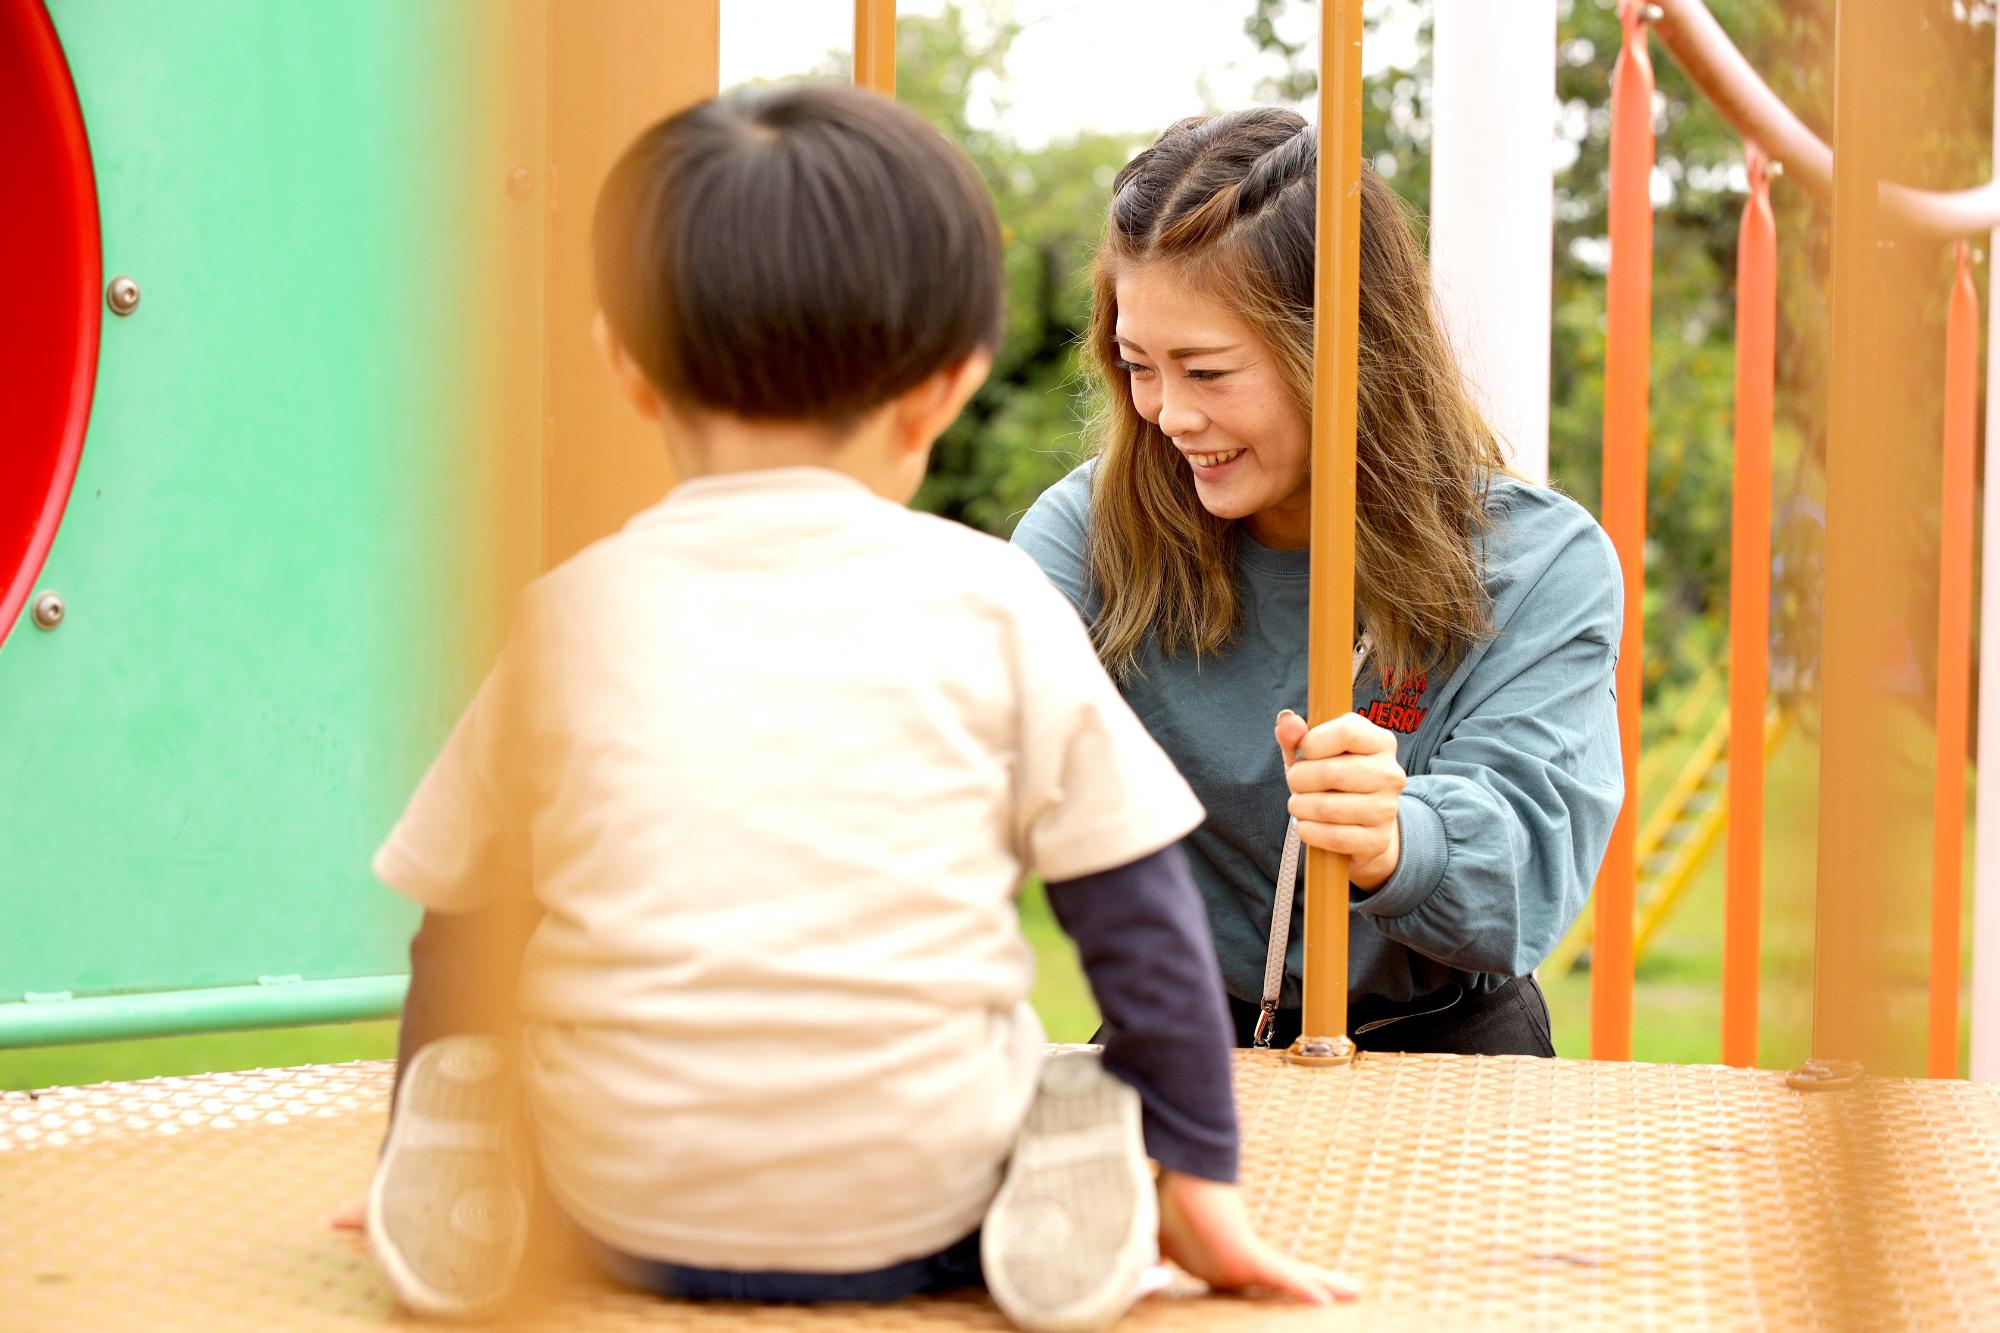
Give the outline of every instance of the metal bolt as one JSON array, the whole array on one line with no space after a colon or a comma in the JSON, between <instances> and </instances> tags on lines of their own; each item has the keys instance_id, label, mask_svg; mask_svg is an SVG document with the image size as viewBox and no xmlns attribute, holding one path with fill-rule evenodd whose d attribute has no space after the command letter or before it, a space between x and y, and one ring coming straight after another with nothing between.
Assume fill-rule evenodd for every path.
<instances>
[{"instance_id":1,"label":"metal bolt","mask_svg":"<svg viewBox=\"0 0 2000 1333\"><path fill-rule=\"evenodd\" d=\"M527 166L515 166L508 173L506 188L510 196L516 199L525 199L533 192L533 174Z\"/></svg>"},{"instance_id":2,"label":"metal bolt","mask_svg":"<svg viewBox=\"0 0 2000 1333\"><path fill-rule=\"evenodd\" d=\"M1859 1061L1831 1059L1810 1059L1786 1077L1787 1086L1795 1090L1808 1091L1824 1089L1837 1090L1850 1087L1862 1077L1864 1071Z\"/></svg>"},{"instance_id":3,"label":"metal bolt","mask_svg":"<svg viewBox=\"0 0 2000 1333\"><path fill-rule=\"evenodd\" d=\"M1666 13L1660 4L1645 4L1640 11L1641 21L1647 23L1656 23L1664 19Z\"/></svg>"},{"instance_id":4,"label":"metal bolt","mask_svg":"<svg viewBox=\"0 0 2000 1333\"><path fill-rule=\"evenodd\" d=\"M48 590L35 599L32 609L32 618L37 627L45 631L54 630L62 621L65 614L65 604L60 594Z\"/></svg>"},{"instance_id":5,"label":"metal bolt","mask_svg":"<svg viewBox=\"0 0 2000 1333\"><path fill-rule=\"evenodd\" d=\"M1785 173L1784 165L1782 161L1774 159L1766 163L1765 172L1767 179L1777 179L1783 177Z\"/></svg>"},{"instance_id":6,"label":"metal bolt","mask_svg":"<svg viewBox=\"0 0 2000 1333\"><path fill-rule=\"evenodd\" d=\"M128 317L138 306L140 299L140 289L135 280L128 276L122 275L114 278L108 286L107 303L114 314Z\"/></svg>"}]
</instances>

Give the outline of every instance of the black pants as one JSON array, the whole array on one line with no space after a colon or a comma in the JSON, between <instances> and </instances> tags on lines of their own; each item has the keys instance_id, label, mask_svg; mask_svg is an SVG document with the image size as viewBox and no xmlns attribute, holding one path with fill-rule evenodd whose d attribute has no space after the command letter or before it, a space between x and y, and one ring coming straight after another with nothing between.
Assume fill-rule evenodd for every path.
<instances>
[{"instance_id":1,"label":"black pants","mask_svg":"<svg viewBox=\"0 0 2000 1333\"><path fill-rule=\"evenodd\" d=\"M1395 1005L1368 997L1349 1005L1349 1035L1361 1051L1423 1052L1554 1057L1549 1012L1540 989L1532 977L1512 978L1491 992L1471 993L1455 984L1434 995ZM1251 1047L1260 1006L1231 996L1229 1000L1238 1046ZM1269 1045L1280 1050L1289 1046L1300 1034L1302 1012L1299 1008L1277 1009Z\"/></svg>"}]
</instances>

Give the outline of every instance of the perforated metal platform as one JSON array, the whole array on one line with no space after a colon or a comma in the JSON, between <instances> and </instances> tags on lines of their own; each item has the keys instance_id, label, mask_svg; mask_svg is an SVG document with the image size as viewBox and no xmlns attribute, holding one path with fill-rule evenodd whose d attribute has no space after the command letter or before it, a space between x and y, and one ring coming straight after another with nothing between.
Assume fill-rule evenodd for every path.
<instances>
[{"instance_id":1,"label":"perforated metal platform","mask_svg":"<svg viewBox=\"0 0 2000 1333\"><path fill-rule=\"evenodd\" d=\"M1237 1298L1153 1298L1121 1326L1135 1329L1538 1326L1991 1327L2000 1321L2000 1089L1950 1082L1872 1080L1846 1092L1793 1092L1779 1073L1516 1058L1365 1056L1351 1069L1295 1069L1269 1054L1243 1052L1237 1070L1246 1142L1245 1185L1262 1226L1288 1249L1342 1269L1365 1284L1362 1301L1331 1311ZM395 1322L395 1311L355 1237L328 1230L329 1213L361 1196L383 1120L390 1068L375 1062L8 1094L0 1102L0 1328L354 1328ZM572 1279L513 1323L546 1328L952 1328L1004 1326L984 1298L915 1301L892 1307L693 1307Z\"/></svg>"}]
</instances>

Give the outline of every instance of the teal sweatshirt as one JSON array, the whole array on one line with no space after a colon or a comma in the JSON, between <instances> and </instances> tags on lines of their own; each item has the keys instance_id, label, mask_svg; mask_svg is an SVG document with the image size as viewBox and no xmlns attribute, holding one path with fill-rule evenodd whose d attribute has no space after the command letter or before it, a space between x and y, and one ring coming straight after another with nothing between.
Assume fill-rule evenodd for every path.
<instances>
[{"instance_id":1,"label":"teal sweatshirt","mask_svg":"<svg viewBox=\"0 0 2000 1333\"><path fill-rule=\"evenodd\" d=\"M1556 491L1500 476L1490 486L1484 568L1497 634L1463 654L1452 669L1386 689L1372 664L1363 668L1354 690L1357 710L1397 735L1397 754L1410 781L1400 801L1401 857L1395 873L1375 891L1350 891L1349 995L1405 1002L1456 983L1482 991L1536 968L1581 913L1624 796L1613 675L1622 624L1622 588L1616 554L1588 512ZM1287 821L1287 789L1272 727L1281 708L1307 713L1308 551L1265 548L1243 533L1236 558L1242 630L1221 654L1167 658L1149 642L1123 694L1205 805L1209 819L1183 843L1208 913L1225 985L1240 1000L1260 999L1275 884ZM1041 495L1012 536L1089 622L1098 608L1085 557L1092 464L1087 462ZM1300 1004L1303 893L1295 911L1282 1005Z\"/></svg>"}]
</instances>

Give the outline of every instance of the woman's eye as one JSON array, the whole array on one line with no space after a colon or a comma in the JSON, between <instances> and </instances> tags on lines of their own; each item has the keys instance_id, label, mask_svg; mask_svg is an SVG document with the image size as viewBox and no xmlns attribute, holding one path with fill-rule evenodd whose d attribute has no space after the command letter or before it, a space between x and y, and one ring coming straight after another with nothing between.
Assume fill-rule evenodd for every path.
<instances>
[{"instance_id":1,"label":"woman's eye","mask_svg":"<svg viewBox=\"0 0 2000 1333\"><path fill-rule=\"evenodd\" d=\"M1230 372L1211 369L1209 370L1189 370L1185 372L1186 378L1198 381L1210 381L1219 379Z\"/></svg>"},{"instance_id":2,"label":"woman's eye","mask_svg":"<svg viewBox=\"0 0 2000 1333\"><path fill-rule=\"evenodd\" d=\"M1139 374L1148 373L1151 368L1122 359L1116 359L1113 364L1120 373L1131 374Z\"/></svg>"}]
</instances>

